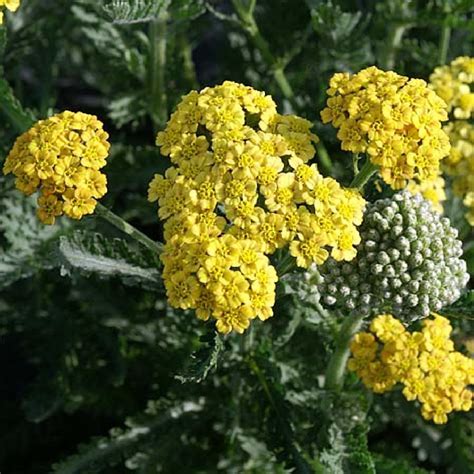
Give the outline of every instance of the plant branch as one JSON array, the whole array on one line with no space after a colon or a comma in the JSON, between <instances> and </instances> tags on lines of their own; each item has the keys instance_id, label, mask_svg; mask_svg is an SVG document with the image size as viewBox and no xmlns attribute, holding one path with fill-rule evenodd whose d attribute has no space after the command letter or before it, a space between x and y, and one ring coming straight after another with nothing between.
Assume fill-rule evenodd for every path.
<instances>
[{"instance_id":1,"label":"plant branch","mask_svg":"<svg viewBox=\"0 0 474 474\"><path fill-rule=\"evenodd\" d=\"M343 322L336 343L336 348L330 359L325 378L325 388L331 390L340 391L343 387L346 364L350 354L350 343L353 336L360 328L362 324L364 316L358 315L353 317L349 317Z\"/></svg>"},{"instance_id":2,"label":"plant branch","mask_svg":"<svg viewBox=\"0 0 474 474\"><path fill-rule=\"evenodd\" d=\"M167 109L167 99L165 81L166 58L167 42L166 38L168 13L166 8L162 8L157 18L151 21L149 27L149 79L150 101L150 113L153 123L155 132L164 127L168 116Z\"/></svg>"},{"instance_id":3,"label":"plant branch","mask_svg":"<svg viewBox=\"0 0 474 474\"><path fill-rule=\"evenodd\" d=\"M332 161L327 150L327 149L322 141L321 140L314 146L316 147L317 155L322 166L325 170L325 171L329 173L333 170L333 166Z\"/></svg>"},{"instance_id":4,"label":"plant branch","mask_svg":"<svg viewBox=\"0 0 474 474\"><path fill-rule=\"evenodd\" d=\"M294 109L297 107L293 90L285 74L282 63L275 57L271 51L268 41L263 37L255 20L254 13L255 1L250 2L250 7L246 9L242 0L232 0L232 3L239 19L241 26L247 33L260 53L266 64L271 68L273 76L283 95L290 103Z\"/></svg>"},{"instance_id":5,"label":"plant branch","mask_svg":"<svg viewBox=\"0 0 474 474\"><path fill-rule=\"evenodd\" d=\"M98 202L95 213L115 227L129 236L155 253L161 253L163 249L163 244L154 241L143 233L104 206Z\"/></svg>"},{"instance_id":6,"label":"plant branch","mask_svg":"<svg viewBox=\"0 0 474 474\"><path fill-rule=\"evenodd\" d=\"M439 44L438 61L438 65L446 65L447 59L451 34L451 28L445 23L442 28L441 33Z\"/></svg>"},{"instance_id":7,"label":"plant branch","mask_svg":"<svg viewBox=\"0 0 474 474\"><path fill-rule=\"evenodd\" d=\"M355 176L350 185L350 187L355 188L362 190L365 185L376 171L378 170L378 167L371 162L369 158L367 160L357 175Z\"/></svg>"},{"instance_id":8,"label":"plant branch","mask_svg":"<svg viewBox=\"0 0 474 474\"><path fill-rule=\"evenodd\" d=\"M381 67L386 70L392 70L395 66L396 55L400 47L403 36L406 31L408 27L406 24L392 23L389 28L387 40L386 45L383 49L379 62Z\"/></svg>"}]
</instances>

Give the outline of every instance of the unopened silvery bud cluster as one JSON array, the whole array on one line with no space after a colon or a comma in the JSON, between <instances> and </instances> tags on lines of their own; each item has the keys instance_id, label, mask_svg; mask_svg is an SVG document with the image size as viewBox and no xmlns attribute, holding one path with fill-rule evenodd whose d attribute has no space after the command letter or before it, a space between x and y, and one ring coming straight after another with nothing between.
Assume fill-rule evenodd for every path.
<instances>
[{"instance_id":1,"label":"unopened silvery bud cluster","mask_svg":"<svg viewBox=\"0 0 474 474\"><path fill-rule=\"evenodd\" d=\"M390 198L382 199L368 205L360 229L361 239L356 257L350 262L339 262L329 258L319 270L323 279L319 287L324 305L338 308L344 311L368 315L390 313L407 322L422 318L457 300L469 279L465 262L461 259L462 243L457 238L457 230L451 227L449 220L440 216L422 196L403 191Z\"/></svg>"}]
</instances>

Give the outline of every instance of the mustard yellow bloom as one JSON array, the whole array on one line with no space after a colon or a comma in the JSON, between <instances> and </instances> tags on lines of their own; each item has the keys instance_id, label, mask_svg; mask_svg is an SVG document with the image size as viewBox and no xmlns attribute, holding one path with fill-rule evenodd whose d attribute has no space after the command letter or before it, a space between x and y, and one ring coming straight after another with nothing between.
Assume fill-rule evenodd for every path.
<instances>
[{"instance_id":1,"label":"mustard yellow bloom","mask_svg":"<svg viewBox=\"0 0 474 474\"><path fill-rule=\"evenodd\" d=\"M428 180L418 183L412 180L407 185L406 189L413 194L421 194L423 197L431 202L434 209L441 214L443 213L443 203L446 199L445 184L444 178L440 175L439 175L433 179Z\"/></svg>"},{"instance_id":2,"label":"mustard yellow bloom","mask_svg":"<svg viewBox=\"0 0 474 474\"><path fill-rule=\"evenodd\" d=\"M469 223L474 227L474 125L469 121L474 115L474 92L471 87L474 82L474 57L458 57L448 65L436 68L430 77L431 87L438 95L446 101L450 115L450 122L443 128L449 136L452 147L449 156L444 163L444 170L452 179L454 193L461 198L467 209L466 217Z\"/></svg>"},{"instance_id":3,"label":"mustard yellow bloom","mask_svg":"<svg viewBox=\"0 0 474 474\"><path fill-rule=\"evenodd\" d=\"M380 315L372 321L369 332L361 332L355 335L351 344L352 355L348 363L349 370L356 372L366 386L379 394L391 389L398 383L404 384L403 394L408 401L418 400L421 404L421 413L425 419L432 420L437 424L447 423L447 415L453 411L469 411L473 404L473 393L467 386L474 384L474 360L454 350L454 345L450 337L452 328L447 318L437 315L423 321L421 331L407 332L402 323L390 315Z\"/></svg>"},{"instance_id":4,"label":"mustard yellow bloom","mask_svg":"<svg viewBox=\"0 0 474 474\"><path fill-rule=\"evenodd\" d=\"M439 163L449 153L450 147L448 138L441 126L441 122L447 120L446 104L431 90L423 80L413 79L399 75L391 71L386 72L371 66L354 75L338 73L332 77L327 93L329 97L326 108L320 113L324 123L331 123L337 130L342 149L356 153L366 153L373 164L379 165L381 178L394 189L401 189L411 180L415 179L419 182L430 181L436 178L439 172Z\"/></svg>"},{"instance_id":5,"label":"mustard yellow bloom","mask_svg":"<svg viewBox=\"0 0 474 474\"><path fill-rule=\"evenodd\" d=\"M431 88L448 104L448 110L453 113L455 119L469 119L474 112L474 92L471 91L471 86L474 82L474 58L465 56L454 59L449 65L440 66L436 68L430 77Z\"/></svg>"},{"instance_id":6,"label":"mustard yellow bloom","mask_svg":"<svg viewBox=\"0 0 474 474\"><path fill-rule=\"evenodd\" d=\"M193 308L200 319L214 319L219 332L243 332L254 318L265 320L273 314L277 274L269 259L276 250L287 248L301 268L322 263L332 250L341 260L354 258L354 247L360 240L356 226L360 224L365 202L358 192L342 188L335 180L321 176L315 164L308 163L315 155L314 143L319 139L311 131L311 122L300 117L279 115L272 98L250 87L227 81L221 85L185 95L164 130L158 133L156 142L164 156L169 156L173 165L164 175L155 175L149 186L148 197L151 202L158 201L160 218L164 220L165 250L163 254L164 278L170 304L184 309ZM181 302L178 296L185 293L186 297Z\"/></svg>"},{"instance_id":7,"label":"mustard yellow bloom","mask_svg":"<svg viewBox=\"0 0 474 474\"><path fill-rule=\"evenodd\" d=\"M109 148L108 135L103 129L102 123L94 116L78 112L67 111L38 122L29 130L20 136L16 141L5 162L3 169L4 174L14 173L16 180L16 188L28 195L40 190L39 205L37 216L44 224L54 224L55 218L63 214L74 219L80 219L84 215L93 213L98 199L104 196L107 190L106 176L99 171L106 163Z\"/></svg>"}]
</instances>

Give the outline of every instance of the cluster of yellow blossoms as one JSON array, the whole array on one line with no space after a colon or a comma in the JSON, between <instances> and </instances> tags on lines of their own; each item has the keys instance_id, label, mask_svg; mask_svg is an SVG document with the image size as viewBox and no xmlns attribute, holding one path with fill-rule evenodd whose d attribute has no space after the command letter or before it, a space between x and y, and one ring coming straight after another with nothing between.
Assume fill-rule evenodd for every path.
<instances>
[{"instance_id":1,"label":"cluster of yellow blossoms","mask_svg":"<svg viewBox=\"0 0 474 474\"><path fill-rule=\"evenodd\" d=\"M468 121L474 114L474 94L471 90L471 86L474 82L474 58L468 57L459 57L448 65L436 68L430 78L431 86L439 96L445 100L453 118L444 128L450 139L452 147L449 157L444 163L445 172L453 178L453 190L455 194L462 198L468 211L466 216L470 224L474 226L474 125Z\"/></svg>"},{"instance_id":2,"label":"cluster of yellow blossoms","mask_svg":"<svg viewBox=\"0 0 474 474\"><path fill-rule=\"evenodd\" d=\"M474 111L474 92L471 91L470 86L474 81L474 58L463 56L455 59L448 65L437 67L431 75L430 80L431 86L440 97L445 101L448 106L448 111L453 113L454 119L469 119L472 115Z\"/></svg>"},{"instance_id":3,"label":"cluster of yellow blossoms","mask_svg":"<svg viewBox=\"0 0 474 474\"><path fill-rule=\"evenodd\" d=\"M17 10L20 4L20 0L0 0L0 24L4 23L3 22L3 18L4 14L3 9L5 8L13 12Z\"/></svg>"},{"instance_id":4,"label":"cluster of yellow blossoms","mask_svg":"<svg viewBox=\"0 0 474 474\"><path fill-rule=\"evenodd\" d=\"M446 423L448 414L453 411L469 411L472 406L473 395L468 386L474 383L474 361L455 350L450 335L452 328L448 320L436 314L432 319L424 319L422 330L410 333L404 327L401 322L390 315L381 315L372 321L369 332L360 332L354 338L351 345L352 356L348 364L349 369L356 372L365 385L378 394L389 390L400 381L404 385L403 394L408 401L417 400L422 404L421 411L423 417L438 424Z\"/></svg>"},{"instance_id":5,"label":"cluster of yellow blossoms","mask_svg":"<svg viewBox=\"0 0 474 474\"><path fill-rule=\"evenodd\" d=\"M303 267L324 262L330 253L337 260L351 260L356 252L354 247L360 240L356 226L361 223L365 202L356 190L343 189L334 179L322 177L314 164L306 164L315 154L313 144L318 138L310 132L311 123L303 118L278 114L272 98L247 86L227 81L221 85L187 94L172 115L165 130L157 135L157 142L163 155L169 156L173 165L164 176L157 174L149 185L149 201L159 201L159 217L164 220L165 249L163 255L165 283L170 304L175 307L196 309L197 316L202 319L215 318L218 331L225 333L234 330L242 334L252 318L266 319L272 315L277 274L267 257L287 245L299 266Z\"/></svg>"},{"instance_id":6,"label":"cluster of yellow blossoms","mask_svg":"<svg viewBox=\"0 0 474 474\"><path fill-rule=\"evenodd\" d=\"M4 174L13 173L16 177L15 186L26 195L30 195L39 189L38 208L37 215L44 224L53 224L56 217L64 214L74 219L80 219L83 215L93 213L98 199L106 193L106 176L99 171L106 163L109 148L108 135L103 129L103 124L94 116L79 112L67 111L38 122L29 130L18 137L5 162L3 170Z\"/></svg>"},{"instance_id":7,"label":"cluster of yellow blossoms","mask_svg":"<svg viewBox=\"0 0 474 474\"><path fill-rule=\"evenodd\" d=\"M411 194L421 194L423 197L431 202L434 209L441 214L443 213L443 203L447 198L445 190L445 181L440 172L437 177L428 181L423 181L419 183L413 180L410 180L406 188Z\"/></svg>"},{"instance_id":8,"label":"cluster of yellow blossoms","mask_svg":"<svg viewBox=\"0 0 474 474\"><path fill-rule=\"evenodd\" d=\"M394 189L400 189L406 186L408 181L414 179L419 182L435 180L438 175L440 160L449 154L450 146L448 137L442 129L441 122L448 119L445 103L427 85L425 81L418 79L410 79L390 71L386 72L374 67L369 67L354 75L347 73L337 73L330 79L330 87L327 92L330 97L327 102L327 107L320 113L324 123L331 122L338 130L337 136L342 142L341 149L357 153L367 153L372 163L380 167L380 173L384 181Z\"/></svg>"}]
</instances>

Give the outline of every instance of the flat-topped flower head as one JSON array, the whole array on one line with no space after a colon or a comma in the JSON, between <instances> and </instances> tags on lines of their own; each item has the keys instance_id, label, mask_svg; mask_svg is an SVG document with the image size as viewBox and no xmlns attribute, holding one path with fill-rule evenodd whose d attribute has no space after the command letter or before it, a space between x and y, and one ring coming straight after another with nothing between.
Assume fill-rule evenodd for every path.
<instances>
[{"instance_id":1,"label":"flat-topped flower head","mask_svg":"<svg viewBox=\"0 0 474 474\"><path fill-rule=\"evenodd\" d=\"M447 102L450 114L450 122L443 128L450 138L451 146L450 156L444 161L444 170L452 179L454 193L461 198L467 209L466 217L469 223L474 227L474 125L469 121L474 115L474 92L472 88L474 81L474 57L458 57L448 65L436 68L430 78L431 88Z\"/></svg>"},{"instance_id":2,"label":"flat-topped flower head","mask_svg":"<svg viewBox=\"0 0 474 474\"><path fill-rule=\"evenodd\" d=\"M354 245L360 241L356 226L360 224L365 203L358 192L342 188L333 178L324 178L310 161L315 155L314 144L318 138L311 131L311 122L301 117L280 115L272 98L264 93L244 85L226 81L221 85L192 92L184 97L171 117L164 131L158 133L157 142L162 154L169 157L173 165L164 175L156 174L149 186L149 201L159 201L159 216L165 223L164 277L170 303L176 307L195 309L197 316L203 319L214 318L219 332L243 332L253 318L267 319L273 312L277 274L269 259L275 251L286 247L301 268L324 262L331 253L337 260L349 260L355 256Z\"/></svg>"},{"instance_id":3,"label":"flat-topped flower head","mask_svg":"<svg viewBox=\"0 0 474 474\"><path fill-rule=\"evenodd\" d=\"M373 164L378 165L381 178L394 189L402 189L411 179L419 182L435 179L439 172L439 162L449 154L450 147L448 138L441 125L448 117L445 103L428 86L423 80L406 78L391 71L386 72L374 67L369 67L354 75L338 73L332 77L327 93L329 97L326 108L320 113L324 123L331 123L337 130L342 149L356 153L366 153Z\"/></svg>"},{"instance_id":4,"label":"flat-topped flower head","mask_svg":"<svg viewBox=\"0 0 474 474\"><path fill-rule=\"evenodd\" d=\"M455 59L448 65L440 66L436 68L430 77L430 87L448 104L448 111L453 114L455 119L469 119L474 113L474 93L471 89L474 82L474 57L463 56Z\"/></svg>"},{"instance_id":5,"label":"flat-topped flower head","mask_svg":"<svg viewBox=\"0 0 474 474\"><path fill-rule=\"evenodd\" d=\"M4 12L5 9L10 11L13 12L17 10L19 8L20 4L20 0L0 0L0 24L4 23L3 22Z\"/></svg>"},{"instance_id":6,"label":"flat-topped flower head","mask_svg":"<svg viewBox=\"0 0 474 474\"><path fill-rule=\"evenodd\" d=\"M29 130L20 136L16 141L5 162L3 169L4 174L14 173L16 180L16 187L28 196L39 190L37 215L44 224L54 224L55 218L64 214L73 219L79 219L84 215L93 213L98 199L106 194L106 176L99 170L105 166L110 146L107 133L103 129L103 124L94 116L79 112L67 111L38 122Z\"/></svg>"},{"instance_id":7,"label":"flat-topped flower head","mask_svg":"<svg viewBox=\"0 0 474 474\"><path fill-rule=\"evenodd\" d=\"M457 239L457 230L451 227L449 220L434 210L430 202L423 199L419 194L413 195L408 191L401 191L391 198L381 199L368 205L360 229L361 241L357 248L357 256L350 262L339 262L330 258L319 270L322 276L322 281L319 289L324 303L330 307L337 307L347 312L371 315L387 312L408 321L423 318L458 299L469 278L465 263L462 259L462 242Z\"/></svg>"},{"instance_id":8,"label":"flat-topped flower head","mask_svg":"<svg viewBox=\"0 0 474 474\"><path fill-rule=\"evenodd\" d=\"M434 314L432 318L423 320L421 331L408 332L399 321L389 314L384 314L376 317L372 322L368 331L356 334L351 344L352 357L348 360L348 368L359 376L364 384L376 393L386 392L399 383L403 385L403 394L408 401L418 400L421 404L421 413L424 418L438 424L447 423L449 413L456 411L469 411L473 404L473 393L468 387L474 383L474 360L454 350L454 344L450 337L452 328L447 318Z\"/></svg>"},{"instance_id":9,"label":"flat-topped flower head","mask_svg":"<svg viewBox=\"0 0 474 474\"><path fill-rule=\"evenodd\" d=\"M423 198L431 202L433 209L443 215L443 203L447 198L445 190L445 181L440 172L438 176L433 179L424 181L419 183L413 180L409 182L406 188L411 194L421 194Z\"/></svg>"}]
</instances>

